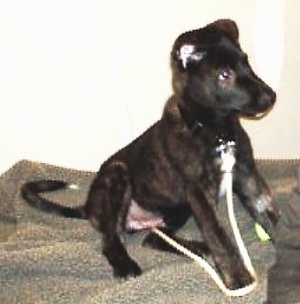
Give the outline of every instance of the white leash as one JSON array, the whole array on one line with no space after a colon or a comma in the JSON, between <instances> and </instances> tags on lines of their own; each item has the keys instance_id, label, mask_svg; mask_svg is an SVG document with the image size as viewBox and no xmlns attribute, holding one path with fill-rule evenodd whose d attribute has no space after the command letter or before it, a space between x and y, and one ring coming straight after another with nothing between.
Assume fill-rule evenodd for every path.
<instances>
[{"instance_id":1,"label":"white leash","mask_svg":"<svg viewBox=\"0 0 300 304\"><path fill-rule=\"evenodd\" d=\"M227 206L229 219L237 245L245 266L253 278L253 282L249 285L238 289L232 290L226 287L224 283L213 267L205 260L178 243L161 231L155 227L152 231L159 236L169 244L185 255L193 260L201 266L212 278L221 291L228 296L234 297L238 297L246 295L252 291L257 285L257 277L249 255L243 241L235 218L233 202L232 185L232 169L235 163L234 150L235 142L230 142L224 143L222 142L216 151L219 153L222 161L221 171L223 172L223 179L221 185L221 190L224 186L226 193Z\"/></svg>"}]
</instances>

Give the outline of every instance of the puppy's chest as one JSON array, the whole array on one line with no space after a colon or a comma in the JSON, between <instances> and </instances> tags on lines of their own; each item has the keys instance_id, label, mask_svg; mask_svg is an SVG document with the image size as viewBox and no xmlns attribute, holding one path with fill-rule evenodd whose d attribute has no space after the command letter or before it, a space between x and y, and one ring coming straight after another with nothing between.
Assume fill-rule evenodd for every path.
<instances>
[{"instance_id":1,"label":"puppy's chest","mask_svg":"<svg viewBox=\"0 0 300 304\"><path fill-rule=\"evenodd\" d=\"M206 162L199 164L201 175L199 179L190 180L188 179L184 181L187 183L193 183L200 184L206 193L209 192L213 197L216 193L219 197L225 194L224 175L231 172L235 163L235 142L225 142L221 141L215 148L213 159L211 162ZM158 212L147 210L133 200L132 200L128 210L125 222L125 227L127 231L136 231L146 229L152 229L158 227L164 227L165 225L164 216ZM176 204L173 207L176 214L176 208L181 206ZM176 192L175 189L172 190Z\"/></svg>"},{"instance_id":2,"label":"puppy's chest","mask_svg":"<svg viewBox=\"0 0 300 304\"><path fill-rule=\"evenodd\" d=\"M236 146L235 142L230 140L216 139L215 141L208 143L202 141L193 147L192 153L186 155L185 163L183 161L184 170L186 175L196 179L204 180L210 182L215 181L217 182L224 169L224 159L227 160L229 156L234 163L236 162Z\"/></svg>"}]
</instances>

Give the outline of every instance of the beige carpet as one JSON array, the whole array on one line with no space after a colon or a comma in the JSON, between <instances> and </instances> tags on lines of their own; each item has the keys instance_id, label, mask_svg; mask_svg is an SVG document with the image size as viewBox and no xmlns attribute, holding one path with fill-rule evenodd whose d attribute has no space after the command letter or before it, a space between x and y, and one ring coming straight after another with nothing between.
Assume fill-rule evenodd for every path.
<instances>
[{"instance_id":1,"label":"beige carpet","mask_svg":"<svg viewBox=\"0 0 300 304\"><path fill-rule=\"evenodd\" d=\"M106 260L101 254L101 237L86 221L61 218L38 211L27 205L20 196L19 191L21 184L28 180L43 178L63 179L79 185L79 190L70 190L54 193L49 196L59 202L70 205L81 204L84 200L94 173L78 171L22 160L0 177L0 304L27 303L101 303L105 304L122 303L138 304L145 303L161 303L168 304L182 303L187 304L204 303L263 303L266 299L267 271L274 261L275 253L272 245L259 243L253 231L253 222L240 207L237 202L236 206L238 222L260 280L259 285L253 293L242 298L232 299L223 296L212 281L204 271L185 257L159 252L139 246L145 233L123 236L130 253L139 263L144 271L143 275L135 279L117 280L113 278L111 269ZM258 161L259 165L277 199L279 205L286 203L297 184L297 171L300 161ZM193 221L189 221L181 233L187 237L197 238L201 237Z\"/></svg>"}]
</instances>

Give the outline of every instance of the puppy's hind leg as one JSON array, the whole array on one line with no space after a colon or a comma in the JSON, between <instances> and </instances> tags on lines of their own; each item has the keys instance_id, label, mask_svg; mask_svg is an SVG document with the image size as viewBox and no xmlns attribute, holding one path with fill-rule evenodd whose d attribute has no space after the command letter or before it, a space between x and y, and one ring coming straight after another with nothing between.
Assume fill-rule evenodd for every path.
<instances>
[{"instance_id":1,"label":"puppy's hind leg","mask_svg":"<svg viewBox=\"0 0 300 304\"><path fill-rule=\"evenodd\" d=\"M98 231L102 233L102 250L113 269L115 277L123 277L136 276L141 274L141 270L137 263L131 259L120 239L119 233L122 229L131 198L131 189L129 181L129 176L127 168L125 164L121 162L112 162L103 166L94 181L91 187L86 204L86 212L92 224Z\"/></svg>"}]
</instances>

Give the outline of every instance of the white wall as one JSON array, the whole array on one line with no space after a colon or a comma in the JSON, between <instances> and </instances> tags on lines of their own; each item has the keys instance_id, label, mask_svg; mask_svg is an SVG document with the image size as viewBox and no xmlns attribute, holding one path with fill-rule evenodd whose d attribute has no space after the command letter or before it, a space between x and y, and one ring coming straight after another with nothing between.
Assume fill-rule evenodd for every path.
<instances>
[{"instance_id":1,"label":"white wall","mask_svg":"<svg viewBox=\"0 0 300 304\"><path fill-rule=\"evenodd\" d=\"M163 104L171 92L170 83L169 54L173 41L181 32L202 26L219 18L232 18L240 25L241 43L250 56L250 60L262 78L268 81L278 92L278 103L272 113L262 121L244 123L250 133L257 157L295 158L300 156L300 144L299 137L300 87L298 83L299 66L300 32L297 22L300 16L300 2L289 0L209 0L154 0L150 1L132 0L51 0L12 0L0 2L0 118L1 152L0 173L5 171L17 161L25 158L64 166L90 170L97 170L101 162L112 153L138 135L160 117Z\"/></svg>"}]
</instances>

